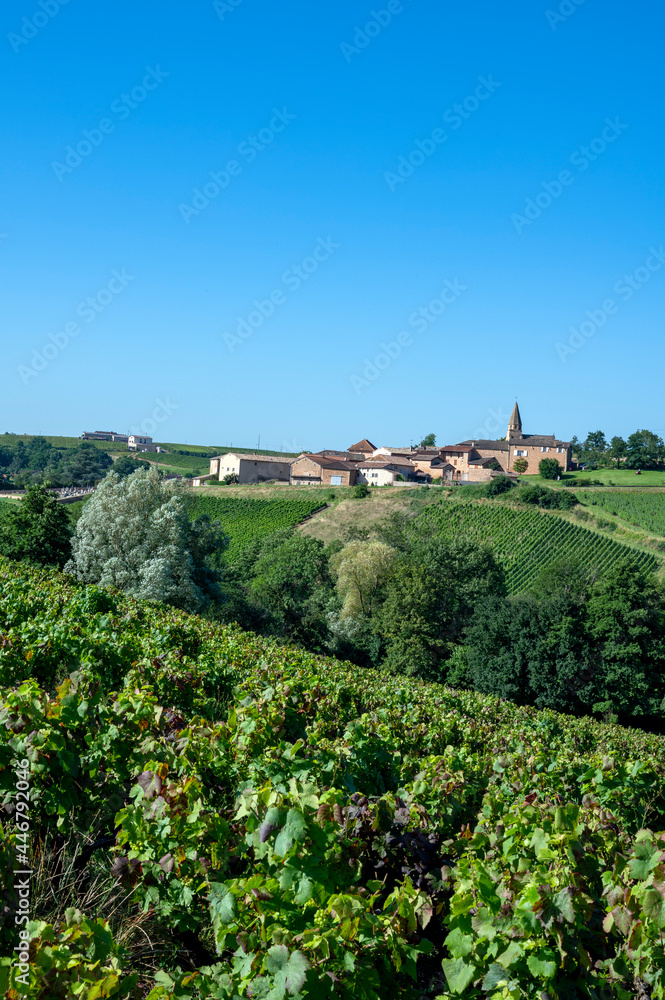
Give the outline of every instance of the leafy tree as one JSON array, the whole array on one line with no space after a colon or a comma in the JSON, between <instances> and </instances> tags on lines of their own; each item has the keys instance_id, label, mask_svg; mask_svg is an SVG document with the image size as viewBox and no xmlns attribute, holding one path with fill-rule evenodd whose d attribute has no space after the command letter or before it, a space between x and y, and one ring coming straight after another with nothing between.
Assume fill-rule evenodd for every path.
<instances>
[{"instance_id":1,"label":"leafy tree","mask_svg":"<svg viewBox=\"0 0 665 1000\"><path fill-rule=\"evenodd\" d=\"M369 487L367 483L360 483L353 487L353 497L356 499L364 498L368 496L370 492Z\"/></svg>"},{"instance_id":2,"label":"leafy tree","mask_svg":"<svg viewBox=\"0 0 665 1000\"><path fill-rule=\"evenodd\" d=\"M539 473L542 478L549 480L556 480L562 471L562 468L556 459L550 458L544 458L539 463Z\"/></svg>"},{"instance_id":3,"label":"leafy tree","mask_svg":"<svg viewBox=\"0 0 665 1000\"><path fill-rule=\"evenodd\" d=\"M66 509L43 484L29 486L24 497L17 503L11 502L0 521L0 551L5 556L44 565L52 564L62 568L71 554L70 543L71 532Z\"/></svg>"},{"instance_id":4,"label":"leafy tree","mask_svg":"<svg viewBox=\"0 0 665 1000\"><path fill-rule=\"evenodd\" d=\"M521 487L517 498L520 502L537 505L545 509L555 509L570 510L579 503L574 493L551 489L539 484L529 484Z\"/></svg>"},{"instance_id":5,"label":"leafy tree","mask_svg":"<svg viewBox=\"0 0 665 1000\"><path fill-rule=\"evenodd\" d=\"M514 461L513 466L514 471L519 474L523 474L527 471L529 464L526 458L520 457Z\"/></svg>"},{"instance_id":6,"label":"leafy tree","mask_svg":"<svg viewBox=\"0 0 665 1000\"><path fill-rule=\"evenodd\" d=\"M128 455L123 455L113 463L113 471L122 478L132 474L139 469L149 469L151 465L147 462L138 460Z\"/></svg>"},{"instance_id":7,"label":"leafy tree","mask_svg":"<svg viewBox=\"0 0 665 1000\"><path fill-rule=\"evenodd\" d=\"M642 468L649 469L658 468L662 463L665 452L665 445L661 437L648 430L639 430L630 435L626 443L626 450L625 467L632 469Z\"/></svg>"},{"instance_id":8,"label":"leafy tree","mask_svg":"<svg viewBox=\"0 0 665 1000\"><path fill-rule=\"evenodd\" d=\"M613 710L625 715L655 714L665 709L665 594L653 577L648 577L629 560L616 564L608 574L596 582L586 606L588 634L594 650L596 702L610 704Z\"/></svg>"},{"instance_id":9,"label":"leafy tree","mask_svg":"<svg viewBox=\"0 0 665 1000\"><path fill-rule=\"evenodd\" d=\"M271 616L271 630L289 639L319 651L325 649L328 636L326 613L333 594L333 586L328 567L328 560L322 541L292 531L276 533L265 540L253 567L253 577L248 589L249 596Z\"/></svg>"},{"instance_id":10,"label":"leafy tree","mask_svg":"<svg viewBox=\"0 0 665 1000\"><path fill-rule=\"evenodd\" d=\"M119 587L135 596L169 603L186 610L199 610L211 597L219 595L218 574L210 564L228 543L218 522L211 523L207 515L191 521L188 512L187 487L180 481L163 482L156 470L138 470L123 479L111 471L86 504L78 522L72 544L72 558L65 568L83 582Z\"/></svg>"},{"instance_id":11,"label":"leafy tree","mask_svg":"<svg viewBox=\"0 0 665 1000\"><path fill-rule=\"evenodd\" d=\"M611 440L610 445L609 454L616 462L617 469L620 468L621 462L625 457L627 452L627 445L624 439L618 436L614 436Z\"/></svg>"},{"instance_id":12,"label":"leafy tree","mask_svg":"<svg viewBox=\"0 0 665 1000\"><path fill-rule=\"evenodd\" d=\"M392 574L396 553L394 549L383 541L351 541L331 559L331 568L336 576L336 585L343 602L340 615L342 619L358 616L369 618L376 612L386 583Z\"/></svg>"},{"instance_id":13,"label":"leafy tree","mask_svg":"<svg viewBox=\"0 0 665 1000\"><path fill-rule=\"evenodd\" d=\"M493 497L509 492L517 486L517 484L507 476L499 476L492 479L487 485L485 491L486 496Z\"/></svg>"},{"instance_id":14,"label":"leafy tree","mask_svg":"<svg viewBox=\"0 0 665 1000\"><path fill-rule=\"evenodd\" d=\"M109 455L98 448L91 442L82 442L76 449L71 451L62 461L58 469L57 477L60 485L93 485L98 482L113 465L113 461Z\"/></svg>"},{"instance_id":15,"label":"leafy tree","mask_svg":"<svg viewBox=\"0 0 665 1000\"><path fill-rule=\"evenodd\" d=\"M597 568L584 562L580 558L573 556L563 556L542 568L531 588L531 593L540 598L563 598L570 599L578 603L583 603L586 599L588 593L598 574Z\"/></svg>"},{"instance_id":16,"label":"leafy tree","mask_svg":"<svg viewBox=\"0 0 665 1000\"><path fill-rule=\"evenodd\" d=\"M424 437L420 443L420 447L434 447L436 443L436 436L433 432Z\"/></svg>"},{"instance_id":17,"label":"leafy tree","mask_svg":"<svg viewBox=\"0 0 665 1000\"><path fill-rule=\"evenodd\" d=\"M589 686L592 676L588 646L585 640L582 605L567 596L554 596L543 601L529 595L508 602L495 597L479 604L466 639L470 678L476 690L508 699L519 704L532 704L561 711L579 711L593 699Z\"/></svg>"},{"instance_id":18,"label":"leafy tree","mask_svg":"<svg viewBox=\"0 0 665 1000\"><path fill-rule=\"evenodd\" d=\"M386 667L393 671L439 679L443 676L443 661L450 656L451 644L461 642L477 603L492 594L505 595L504 575L489 549L464 538L451 542L435 537L419 540L412 550L396 563L394 574L388 585L386 599L380 614L380 625L387 647Z\"/></svg>"}]
</instances>

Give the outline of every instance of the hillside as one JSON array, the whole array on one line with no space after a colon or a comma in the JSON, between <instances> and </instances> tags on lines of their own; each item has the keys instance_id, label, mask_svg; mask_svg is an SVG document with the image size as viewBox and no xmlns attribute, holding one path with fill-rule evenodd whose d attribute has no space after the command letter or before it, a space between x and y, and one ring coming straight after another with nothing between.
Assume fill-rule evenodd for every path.
<instances>
[{"instance_id":1,"label":"hillside","mask_svg":"<svg viewBox=\"0 0 665 1000\"><path fill-rule=\"evenodd\" d=\"M212 491L196 491L193 503L193 513L196 517L206 513L212 520L219 520L230 540L229 556L232 560L244 547L281 529L294 527L327 505L325 494L317 490L289 490L257 496L251 490L221 489L211 495Z\"/></svg>"},{"instance_id":2,"label":"hillside","mask_svg":"<svg viewBox=\"0 0 665 1000\"><path fill-rule=\"evenodd\" d=\"M31 784L32 898L40 919L31 932L31 997L63 995L85 980L87 995L164 998L259 996L388 1000L399 997L494 997L503 979L515 995L577 996L583 968L585 995L648 993L662 998L664 909L662 897L664 830L665 738L378 673L316 656L157 605L142 603L0 559L0 719L0 762L3 802L10 808L0 854L0 880L9 909L18 905L11 868L22 864L21 814L13 796L16 778ZM18 968L1 959L0 993L18 996ZM4 955L13 948L14 925L6 920L0 929Z\"/></svg>"},{"instance_id":3,"label":"hillside","mask_svg":"<svg viewBox=\"0 0 665 1000\"><path fill-rule=\"evenodd\" d=\"M328 542L335 539L346 540L350 530L375 531L392 512L398 512L410 518L415 529L451 539L467 536L480 544L488 542L506 572L509 591L515 594L527 588L541 571L561 557L573 555L602 572L621 558L627 557L643 568L653 572L662 566L661 558L646 547L615 540L606 533L576 521L570 514L507 503L505 499L465 499L464 489L451 493L433 489L414 493L403 491L379 491L363 501L347 500L318 515L299 530Z\"/></svg>"}]
</instances>

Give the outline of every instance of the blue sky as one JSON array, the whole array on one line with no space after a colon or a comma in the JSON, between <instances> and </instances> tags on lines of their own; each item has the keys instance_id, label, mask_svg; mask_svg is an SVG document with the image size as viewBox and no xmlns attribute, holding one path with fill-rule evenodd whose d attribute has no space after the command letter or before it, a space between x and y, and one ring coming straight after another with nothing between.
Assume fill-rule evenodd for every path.
<instances>
[{"instance_id":1,"label":"blue sky","mask_svg":"<svg viewBox=\"0 0 665 1000\"><path fill-rule=\"evenodd\" d=\"M2 385L0 431L78 434L84 429L152 430L156 440L254 446L291 451L346 446L366 435L377 444L407 444L434 430L440 442L502 434L516 396L528 431L568 437L601 427L610 435L647 427L665 431L662 402L664 276L662 10L655 4L592 0L499 5L486 1L453 6L429 0L324 0L276 5L265 0L142 1L6 0L0 12L3 144L0 220Z\"/></svg>"}]
</instances>

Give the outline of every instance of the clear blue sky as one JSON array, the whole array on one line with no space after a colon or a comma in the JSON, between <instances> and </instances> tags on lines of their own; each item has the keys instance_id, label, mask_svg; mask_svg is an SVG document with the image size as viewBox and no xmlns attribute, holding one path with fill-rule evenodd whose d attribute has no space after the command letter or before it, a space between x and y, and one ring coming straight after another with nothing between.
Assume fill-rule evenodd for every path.
<instances>
[{"instance_id":1,"label":"clear blue sky","mask_svg":"<svg viewBox=\"0 0 665 1000\"><path fill-rule=\"evenodd\" d=\"M601 427L609 434L665 428L662 400L664 278L662 8L650 1L629 5L613 1L448 4L432 0L323 0L196 2L6 0L0 13L3 143L0 257L2 278L0 431L78 434L84 429L138 429L156 418L155 440L244 445L289 450L344 447L367 435L377 444L405 444L433 430L441 443L502 432L516 396L528 431L568 437Z\"/></svg>"}]
</instances>

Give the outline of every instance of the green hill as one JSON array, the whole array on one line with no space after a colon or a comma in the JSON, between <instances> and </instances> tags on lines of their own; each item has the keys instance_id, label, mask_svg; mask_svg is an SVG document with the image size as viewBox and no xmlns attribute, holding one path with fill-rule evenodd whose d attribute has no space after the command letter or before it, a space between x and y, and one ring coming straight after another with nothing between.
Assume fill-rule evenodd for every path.
<instances>
[{"instance_id":1,"label":"green hill","mask_svg":"<svg viewBox=\"0 0 665 1000\"><path fill-rule=\"evenodd\" d=\"M0 795L5 809L0 847L0 882L8 915L20 907L13 870L29 867L35 922L30 927L30 996L108 996L174 998L257 996L383 1000L400 997L494 997L500 980L512 982L511 995L577 996L582 968L586 995L663 995L663 890L664 815L665 738L374 672L303 652L155 604L144 603L0 559ZM0 958L0 993L20 995L20 966ZM11 955L18 939L13 918L0 924L2 955ZM15 789L28 786L31 854Z\"/></svg>"},{"instance_id":2,"label":"green hill","mask_svg":"<svg viewBox=\"0 0 665 1000\"><path fill-rule=\"evenodd\" d=\"M244 546L284 528L295 527L316 511L325 508L327 502L318 490L294 490L282 489L282 495L261 497L247 495L249 491L232 489L215 491L214 495L195 494L193 510L195 515L207 514L214 520L219 520L230 541L230 558L238 554Z\"/></svg>"},{"instance_id":3,"label":"green hill","mask_svg":"<svg viewBox=\"0 0 665 1000\"><path fill-rule=\"evenodd\" d=\"M511 593L517 593L528 588L542 570L560 557L573 556L602 572L621 558L628 557L645 570L654 571L660 564L660 559L648 551L624 545L608 536L576 524L571 520L554 512L545 512L529 507L516 507L500 501L482 500L459 501L453 499L428 506L420 517L420 526L451 540L463 535L479 542L490 544L498 560L506 570L508 588Z\"/></svg>"},{"instance_id":4,"label":"green hill","mask_svg":"<svg viewBox=\"0 0 665 1000\"><path fill-rule=\"evenodd\" d=\"M580 490L577 494L580 501L590 507L596 507L620 518L633 526L642 528L654 534L665 537L665 492L651 490L644 491L632 490Z\"/></svg>"}]
</instances>

